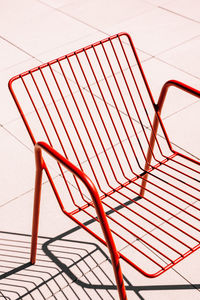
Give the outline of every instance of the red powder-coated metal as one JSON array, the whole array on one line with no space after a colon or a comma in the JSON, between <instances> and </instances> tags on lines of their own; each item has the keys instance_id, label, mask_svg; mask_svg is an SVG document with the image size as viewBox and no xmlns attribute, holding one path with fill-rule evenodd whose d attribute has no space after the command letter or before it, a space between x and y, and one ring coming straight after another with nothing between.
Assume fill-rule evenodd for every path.
<instances>
[{"instance_id":1,"label":"red powder-coated metal","mask_svg":"<svg viewBox=\"0 0 200 300\"><path fill-rule=\"evenodd\" d=\"M9 81L9 88L35 147L36 172L31 253L31 262L35 264L36 256L40 203L42 184L42 172L45 171L63 213L108 247L114 271L120 299L127 299L119 259L121 258L147 277L156 277L175 265L200 247L200 187L200 163L192 157L174 150L160 116L169 86L174 87L196 97L200 97L200 91L172 79L164 84L157 103L155 103L130 36L126 33L120 33L66 55L16 76ZM88 220L92 220L88 226L84 222Z\"/></svg>"}]
</instances>

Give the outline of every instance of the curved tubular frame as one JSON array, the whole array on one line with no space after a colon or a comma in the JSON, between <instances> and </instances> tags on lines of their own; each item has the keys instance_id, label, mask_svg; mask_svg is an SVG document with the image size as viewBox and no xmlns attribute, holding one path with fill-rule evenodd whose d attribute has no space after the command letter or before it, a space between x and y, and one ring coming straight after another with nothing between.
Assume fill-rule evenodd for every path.
<instances>
[{"instance_id":1,"label":"curved tubular frame","mask_svg":"<svg viewBox=\"0 0 200 300\"><path fill-rule=\"evenodd\" d=\"M39 220L40 200L41 196L42 176L43 169L45 169L45 164L42 157L42 150L44 151L65 167L69 171L80 180L85 186L89 192L92 200L105 238L106 244L109 250L116 281L119 295L121 300L127 299L125 287L122 273L119 261L120 257L117 251L109 225L97 190L95 186L88 176L68 160L50 146L44 142L39 142L35 144L35 159L36 165L35 188L34 200L33 219L32 231L31 254L31 263L34 264L36 260L37 241Z\"/></svg>"},{"instance_id":2,"label":"curved tubular frame","mask_svg":"<svg viewBox=\"0 0 200 300\"><path fill-rule=\"evenodd\" d=\"M165 137L171 151L175 153L176 152L172 149L172 147L168 136L165 130L162 120L160 116L162 111L163 106L169 87L175 87L184 91L196 97L200 98L200 91L193 88L179 81L173 80L168 80L163 86L161 90L159 98L157 104L155 104L155 108L156 112L155 112L152 130L150 138L150 146L148 149L147 156L147 160L145 165L145 169L146 173L143 177L143 178L140 191L140 196L142 197L144 196L146 184L147 184L148 172L147 172L150 166L152 157L158 128L159 124L160 124L165 135ZM181 156L185 157L183 154L179 153L176 151ZM192 158L191 161L195 162ZM187 159L191 159L188 156Z\"/></svg>"}]
</instances>

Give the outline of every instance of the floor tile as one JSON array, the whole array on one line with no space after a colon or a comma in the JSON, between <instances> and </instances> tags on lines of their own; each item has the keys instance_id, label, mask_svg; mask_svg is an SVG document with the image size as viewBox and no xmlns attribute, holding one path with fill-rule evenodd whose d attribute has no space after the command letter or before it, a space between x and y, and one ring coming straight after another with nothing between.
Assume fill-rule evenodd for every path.
<instances>
[{"instance_id":1,"label":"floor tile","mask_svg":"<svg viewBox=\"0 0 200 300\"><path fill-rule=\"evenodd\" d=\"M117 299L118 295L116 286L112 267L111 263L107 260L91 270L87 272L77 280L73 282L70 286L66 287L63 291L66 295L70 296L71 299ZM129 286L127 291L128 299L140 299L137 294L137 290L134 289L134 286ZM60 300L62 299L61 294L57 294ZM125 284L128 282L127 278L125 278Z\"/></svg>"},{"instance_id":2,"label":"floor tile","mask_svg":"<svg viewBox=\"0 0 200 300\"><path fill-rule=\"evenodd\" d=\"M74 42L69 42L62 45L62 46L43 53L37 56L38 59L44 62L50 61L56 58L61 57L66 54L68 54L81 48L89 45L99 41L107 37L108 35L98 31L93 34L90 34L81 38ZM147 60L152 57L151 56L142 51L138 50L137 53L139 57L140 60L143 61ZM116 31L115 34L117 33Z\"/></svg>"},{"instance_id":3,"label":"floor tile","mask_svg":"<svg viewBox=\"0 0 200 300\"><path fill-rule=\"evenodd\" d=\"M9 67L9 68L5 70L0 72L0 84L1 96L0 103L1 107L0 112L0 124L4 125L5 124L11 121L19 118L20 116L16 106L13 100L10 92L8 87L8 83L11 78L29 69L38 65L39 63L37 60L33 59L28 59L28 60L13 66L13 65Z\"/></svg>"},{"instance_id":4,"label":"floor tile","mask_svg":"<svg viewBox=\"0 0 200 300\"><path fill-rule=\"evenodd\" d=\"M194 289L195 290L190 290L190 288L187 288L189 285L185 284L185 286L183 283L180 288L178 287L176 291L171 291L169 286L165 292L165 293L162 291L145 291L141 292L141 296L146 300L163 299L161 300L167 299L171 298L169 299L175 300L179 297L182 299L193 299L197 300L200 299L200 297L199 292ZM186 286L186 288L184 287ZM162 287L161 288L162 290Z\"/></svg>"},{"instance_id":5,"label":"floor tile","mask_svg":"<svg viewBox=\"0 0 200 300\"><path fill-rule=\"evenodd\" d=\"M160 59L188 73L196 77L200 78L200 68L199 57L200 41L200 37L197 37L171 50L166 52L159 56Z\"/></svg>"},{"instance_id":6,"label":"floor tile","mask_svg":"<svg viewBox=\"0 0 200 300\"><path fill-rule=\"evenodd\" d=\"M87 268L87 272L94 267L96 252L95 244L90 246L86 243L81 243L69 240L63 240L61 246L57 243L54 247L54 260L45 253L45 245L47 245L50 239L42 237L38 237L38 244L37 259L35 265L30 265L29 262L30 235L23 234L19 234L15 232L0 232L1 258L0 263L1 267L0 276L0 289L4 296L9 296L14 300L18 294L24 299L49 299L53 294L53 299L61 299L54 296L60 293L65 299L68 299L68 293L64 294L64 289L84 274ZM62 260L62 266L56 261L60 259Z\"/></svg>"},{"instance_id":7,"label":"floor tile","mask_svg":"<svg viewBox=\"0 0 200 300\"><path fill-rule=\"evenodd\" d=\"M142 63L142 66L154 98L155 102L157 102L163 85L167 81L172 79L180 81L184 83L192 86L198 89L199 84L199 80L192 76L184 72L179 70L174 67L156 59L151 59ZM197 98L189 96L185 93L181 92L178 89L172 88L168 91L162 112L162 117L165 118L178 111L188 106L199 100Z\"/></svg>"},{"instance_id":8,"label":"floor tile","mask_svg":"<svg viewBox=\"0 0 200 300\"><path fill-rule=\"evenodd\" d=\"M189 2L182 0L179 0L175 1L171 1L161 4L161 7L165 8L171 11L180 15L198 22L200 22L200 4L198 0L193 0Z\"/></svg>"},{"instance_id":9,"label":"floor tile","mask_svg":"<svg viewBox=\"0 0 200 300\"><path fill-rule=\"evenodd\" d=\"M194 22L172 13L158 8L153 9L133 18L114 27L108 28L107 32L111 34L117 31L126 31L131 34L134 40L135 46L141 50L145 51L149 54L153 55L157 55L174 47L198 35L200 31L200 24Z\"/></svg>"},{"instance_id":10,"label":"floor tile","mask_svg":"<svg viewBox=\"0 0 200 300\"><path fill-rule=\"evenodd\" d=\"M199 129L199 109L200 105L198 101L196 103L183 110L164 120L164 124L168 133L170 140L174 142L175 144L192 154L199 159L200 158L199 151L198 143Z\"/></svg>"},{"instance_id":11,"label":"floor tile","mask_svg":"<svg viewBox=\"0 0 200 300\"><path fill-rule=\"evenodd\" d=\"M50 299L91 299L118 299L118 295L108 251L106 247L62 213L46 176L43 177L37 261L33 267L29 264L35 172L35 165L32 143L10 93L8 89L8 81L12 76L119 32L127 31L132 37L153 95L156 102L163 84L170 79L179 80L199 90L199 56L200 26L199 1L145 0L105 1L57 0L6 0L2 5L0 15L0 90L1 94L0 109L1 162L0 185L0 299ZM200 299L200 286L198 281L199 261L199 250L162 275L153 279L147 278L121 260L128 298L132 300L172 299ZM199 100L174 88L170 88L164 106L162 115L167 131L175 149L191 156L200 158L198 151L198 138ZM143 143L141 127L137 114L131 110L130 102L128 112L123 105L116 86L113 91L127 131L131 135L130 142L127 138L118 116L113 110L113 103L106 88L105 80L98 73L98 85L83 59L83 65L99 108L102 108L103 103L98 86L105 90L104 96L123 139L122 143L130 160L131 166L126 163L123 151L104 106L102 112L108 131L114 142L114 148L120 160L126 166L125 173L127 177L136 170L131 143L138 155L142 152L138 142L134 136L128 113L137 124L135 128L141 143ZM142 226L136 231L146 242L151 240L145 233L145 229L152 229L152 233L165 238L162 230L153 229L153 225L144 219L140 220L137 214L141 209L138 205L133 212L118 204L139 193L139 187L134 185L135 189L115 198L119 191L103 206L112 205L128 217L134 217ZM67 211L73 211L76 207L71 200L68 189L63 187L63 181L52 160L48 159L54 181ZM112 165L116 167L116 162L110 142L104 136L104 131L93 104L91 111L98 129L103 135L103 142ZM124 217L123 223L128 230L118 229L114 237L120 251L130 251L117 234L130 238L130 229L135 230L133 223ZM37 118L29 101L23 92L18 96L26 103L23 110L36 132L38 132ZM149 96L135 64L131 64L147 108L149 116L153 117L153 111L148 107ZM79 221L102 236L100 225L84 212L78 212ZM60 103L61 96L52 81L52 75L49 68L45 73L47 82L52 85L52 91L63 117L66 118L65 110ZM184 209L185 202L178 203L177 196L183 195L181 189L187 185L187 193L192 189L188 185L193 181L194 171L190 170L190 177L186 184L179 182L177 195L172 195L172 200ZM76 188L74 179L65 172L72 194L79 205L85 204ZM114 176L106 163L106 159L102 152L102 146L96 137L98 156L107 172L110 182ZM153 183L159 183L159 179L151 177L152 183L147 186L151 190L145 193L154 201L158 200L153 193L158 189ZM78 95L75 79L67 66L65 70L74 94ZM85 144L89 143L75 109L71 109L77 122ZM78 74L88 104L91 100L85 78ZM124 72L136 103L139 97L131 82L126 68ZM99 161L90 150L91 161L97 170L98 175L104 179L98 167ZM54 65L53 71L60 84L64 82L59 68ZM112 226L114 222L111 217L122 223L122 214L109 214L109 221ZM49 93L45 89L44 94L49 110L54 111ZM77 97L82 113L86 116L86 110L81 97ZM83 169L91 173L91 168L84 158ZM149 122L146 117L144 122L147 136L149 135ZM62 85L67 101L71 103L68 90ZM123 78L116 72L116 78L123 88ZM186 221L197 223L189 213ZM89 207L86 211L96 217L96 212ZM144 107L139 105L138 111L143 117ZM87 122L88 132L92 133L91 122ZM116 85L108 71L109 83ZM125 89L124 97L129 101L129 92ZM140 203L152 208L144 198ZM82 151L73 136L78 153ZM186 199L190 204L194 197L187 195ZM118 177L120 181L124 175L119 169ZM39 103L35 89L33 93L35 101ZM172 230L165 222L163 229ZM185 242L192 240L182 234ZM167 189L168 185L167 177L163 188ZM84 189L86 202L90 198ZM199 191L194 192L195 199L199 197ZM198 234L191 229L192 233L199 239ZM153 214L153 220L156 224L157 217ZM161 148L165 145L161 136ZM167 217L167 212L163 211L163 218ZM157 251L166 250L159 246ZM166 207L171 206L170 202L166 202ZM70 150L70 156L74 157L74 153ZM161 197L167 193L163 189ZM81 70L75 65L76 72ZM146 260L141 261L147 267ZM200 207L197 201L194 206ZM37 80L42 78L37 74ZM175 212L178 207L172 207ZM193 208L187 211L192 213ZM185 178L182 173L181 180ZM155 245L160 245L156 240Z\"/></svg>"},{"instance_id":12,"label":"floor tile","mask_svg":"<svg viewBox=\"0 0 200 300\"><path fill-rule=\"evenodd\" d=\"M30 191L28 191L16 199L12 201L1 207L0 211L1 219L1 230L11 232L16 232L26 234L31 234L32 220L33 202L34 194L33 190ZM51 188L47 182L42 187L41 208L40 213L40 217L39 234L45 236L55 236L61 233L65 230L75 227L74 222L70 221L61 211ZM14 221L10 223L10 219L7 218L9 214Z\"/></svg>"},{"instance_id":13,"label":"floor tile","mask_svg":"<svg viewBox=\"0 0 200 300\"><path fill-rule=\"evenodd\" d=\"M193 254L184 260L182 263L175 266L174 269L187 279L188 281L200 291L200 287L199 282L197 278L198 278L199 260L199 250L197 250L197 252Z\"/></svg>"},{"instance_id":14,"label":"floor tile","mask_svg":"<svg viewBox=\"0 0 200 300\"><path fill-rule=\"evenodd\" d=\"M59 7L73 3L73 0L40 0L40 2L45 4L54 8L59 8Z\"/></svg>"},{"instance_id":15,"label":"floor tile","mask_svg":"<svg viewBox=\"0 0 200 300\"><path fill-rule=\"evenodd\" d=\"M27 147L32 154L33 155L34 155L33 153L34 147L33 149L33 144L24 124L22 120L18 115L16 118L16 119L9 122L5 125L4 124L5 129L9 131L9 133L13 135L16 139L26 147Z\"/></svg>"},{"instance_id":16,"label":"floor tile","mask_svg":"<svg viewBox=\"0 0 200 300\"><path fill-rule=\"evenodd\" d=\"M0 203L2 205L9 201L30 190L33 188L34 180L34 167L33 154L8 132L4 128L0 128L1 142L1 158L2 156L1 165L1 190L0 188L1 196Z\"/></svg>"},{"instance_id":17,"label":"floor tile","mask_svg":"<svg viewBox=\"0 0 200 300\"><path fill-rule=\"evenodd\" d=\"M25 299L56 299L91 299L95 298L100 299L117 299L117 293L111 264L107 259L107 255L93 243L75 241L69 238L63 237L60 239L54 239L54 246L50 246L51 238L39 237L38 242L38 252L36 264L31 266L28 264L29 258L29 253L30 235L15 233L17 232L0 232L1 258L1 266L0 277L1 279L0 288L4 296L10 296L10 299L16 299L17 294L21 295ZM127 294L133 299L138 299L133 287L131 286ZM105 262L101 264L98 257L100 253Z\"/></svg>"},{"instance_id":18,"label":"floor tile","mask_svg":"<svg viewBox=\"0 0 200 300\"><path fill-rule=\"evenodd\" d=\"M83 36L82 36L75 41L69 42L71 41L63 41L63 44L57 48L52 48L52 49L42 53L37 56L39 59L45 62L55 59L64 55L68 54L81 48L87 46L91 44L107 37L107 35L101 32L97 31L94 32L94 33Z\"/></svg>"},{"instance_id":19,"label":"floor tile","mask_svg":"<svg viewBox=\"0 0 200 300\"><path fill-rule=\"evenodd\" d=\"M184 299L188 299L192 298L199 299L200 297L199 291L195 288L196 287L192 288L189 282L183 277L178 273L171 269L167 271L163 274L156 278L148 278L144 276L124 262L122 262L122 271L125 267L126 272L125 276L130 281L129 285L133 286L133 288L137 291L138 295L144 299L170 299L176 299L179 297Z\"/></svg>"},{"instance_id":20,"label":"floor tile","mask_svg":"<svg viewBox=\"0 0 200 300\"><path fill-rule=\"evenodd\" d=\"M120 23L128 19L140 14L144 12L152 9L152 5L151 5L145 1L132 0L126 0L124 3L119 0L115 1L111 1L95 2L89 0L83 3L82 1L78 0L59 9L68 14L77 18L85 23L90 25L100 30L105 30L109 26Z\"/></svg>"},{"instance_id":21,"label":"floor tile","mask_svg":"<svg viewBox=\"0 0 200 300\"><path fill-rule=\"evenodd\" d=\"M148 2L154 5L157 5L158 6L166 3L170 1L168 0L145 0Z\"/></svg>"},{"instance_id":22,"label":"floor tile","mask_svg":"<svg viewBox=\"0 0 200 300\"><path fill-rule=\"evenodd\" d=\"M200 295L196 288L191 289L190 285L187 281L174 271L171 270L157 278L153 279L147 278L140 274L127 264L122 262L122 271L125 267L126 271L124 277L127 293L128 299L165 299L169 299L169 294L171 299L177 299L177 297L183 297L183 299L190 299L190 297L194 297L194 299L199 299ZM112 284L115 285L112 267L108 261L106 261L92 271L97 274L102 286L100 290L100 283L98 291L98 286L96 283L96 293L102 291L104 282L107 283L104 292L108 299L115 299L117 296L116 291ZM88 278L93 279L92 284L95 276L89 273L85 275L85 277L81 278L85 283ZM75 286L77 282L73 282L73 286ZM89 291L86 287L85 293ZM98 297L98 295L95 296Z\"/></svg>"},{"instance_id":23,"label":"floor tile","mask_svg":"<svg viewBox=\"0 0 200 300\"><path fill-rule=\"evenodd\" d=\"M8 68L13 65L20 63L20 62L28 59L29 57L29 56L18 49L15 46L1 38L0 39L1 57L0 67L0 71L4 70Z\"/></svg>"},{"instance_id":24,"label":"floor tile","mask_svg":"<svg viewBox=\"0 0 200 300\"><path fill-rule=\"evenodd\" d=\"M88 26L81 23L65 15L64 14L35 1L33 1L27 5L24 6L22 0L18 5L18 11L21 6L21 13L17 16L14 17L15 22L16 26L11 30L11 27L6 26L7 18L12 17L15 11L16 7L11 5L12 9L8 9L8 5L5 9L4 16L0 21L1 31L2 36L3 36L17 45L30 54L35 56L40 53L62 45L65 41L66 37L69 42L74 41L78 39L84 35L94 32L94 30ZM18 34L20 31L20 35Z\"/></svg>"},{"instance_id":25,"label":"floor tile","mask_svg":"<svg viewBox=\"0 0 200 300\"><path fill-rule=\"evenodd\" d=\"M5 22L8 18L14 23L12 24L28 22L32 17L34 20L34 16L38 14L40 15L46 11L47 13L48 9L48 8L39 1L31 0L28 2L23 0L19 0L19 2L18 3L11 1L13 0L8 0L3 4L2 8L1 23ZM11 31L15 29L10 22L10 26L7 26L7 29ZM16 11L17 9L18 13L16 15ZM48 10L51 11L51 9Z\"/></svg>"}]
</instances>

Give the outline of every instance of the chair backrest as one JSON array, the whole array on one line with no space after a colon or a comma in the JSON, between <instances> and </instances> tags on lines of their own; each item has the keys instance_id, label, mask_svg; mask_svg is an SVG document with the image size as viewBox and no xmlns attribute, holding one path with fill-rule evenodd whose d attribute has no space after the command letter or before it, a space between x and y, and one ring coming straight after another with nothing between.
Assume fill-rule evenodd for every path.
<instances>
[{"instance_id":1,"label":"chair backrest","mask_svg":"<svg viewBox=\"0 0 200 300\"><path fill-rule=\"evenodd\" d=\"M21 74L10 80L9 86L33 142L45 141L83 170L93 181L99 190L100 194L105 194L143 172L146 160L146 154L149 147L149 142L155 110L155 104L131 39L129 35L125 33L120 34L110 37ZM83 192L79 190L79 183L59 165L60 169L51 175L55 180L55 185L61 185L61 194L66 195L63 185L59 182L61 173L66 185L68 194L74 199L73 194L79 191L83 197ZM166 144L165 139L161 139L161 144L156 140L154 161L162 159L164 148L162 143Z\"/></svg>"}]
</instances>

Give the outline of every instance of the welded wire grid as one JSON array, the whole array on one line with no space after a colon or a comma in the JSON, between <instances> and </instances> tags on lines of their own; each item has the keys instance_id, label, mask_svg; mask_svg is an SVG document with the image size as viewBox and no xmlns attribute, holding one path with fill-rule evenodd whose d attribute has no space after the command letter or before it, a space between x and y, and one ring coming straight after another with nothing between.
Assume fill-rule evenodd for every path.
<instances>
[{"instance_id":1,"label":"welded wire grid","mask_svg":"<svg viewBox=\"0 0 200 300\"><path fill-rule=\"evenodd\" d=\"M34 143L41 140L46 142L75 164L89 176L98 188L116 243L122 257L147 276L157 276L178 262L198 248L200 236L199 227L199 179L200 165L180 156L170 150L166 137L166 133L161 128L156 139L151 166L148 170L149 175L144 197L140 198L141 181L145 171L144 167L147 160L146 156L150 143L150 135L153 129L153 120L155 111L153 99L139 62L138 58L128 35L122 33L74 52L17 76L12 84L18 102L18 106ZM53 174L54 182L67 213L77 215L84 221L83 213L97 221L94 209L88 194L80 182L67 172L63 167L54 165L52 160L45 158L57 175ZM93 231L101 236L99 225L94 222L90 226Z\"/></svg>"}]
</instances>

